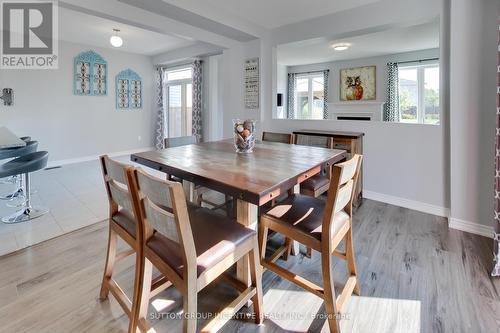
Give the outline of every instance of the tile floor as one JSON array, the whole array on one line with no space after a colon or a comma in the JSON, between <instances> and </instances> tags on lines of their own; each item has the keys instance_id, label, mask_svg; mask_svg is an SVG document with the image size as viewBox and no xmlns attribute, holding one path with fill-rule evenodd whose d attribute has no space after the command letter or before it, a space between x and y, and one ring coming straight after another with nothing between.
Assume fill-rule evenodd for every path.
<instances>
[{"instance_id":1,"label":"tile floor","mask_svg":"<svg viewBox=\"0 0 500 333\"><path fill-rule=\"evenodd\" d=\"M67 165L54 169L40 171L32 174L32 190L36 191L33 195L33 205L41 205L49 208L50 212L42 217L23 223L8 225L0 222L0 256L4 255L101 221L107 218L108 212L108 202L103 183L99 162L97 160L88 162ZM7 207L7 201L0 201L0 216L4 216L15 212L17 208ZM0 196L12 191L14 185L0 184ZM120 156L116 159L130 164L130 156ZM161 177L161 174L150 169L151 173Z\"/></svg>"}]
</instances>

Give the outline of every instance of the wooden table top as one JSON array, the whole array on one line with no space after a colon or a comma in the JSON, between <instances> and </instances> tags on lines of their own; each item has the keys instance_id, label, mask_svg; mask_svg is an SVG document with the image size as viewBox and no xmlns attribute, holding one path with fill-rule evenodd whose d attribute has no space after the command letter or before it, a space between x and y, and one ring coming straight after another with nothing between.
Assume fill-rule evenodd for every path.
<instances>
[{"instance_id":1,"label":"wooden table top","mask_svg":"<svg viewBox=\"0 0 500 333\"><path fill-rule=\"evenodd\" d=\"M312 130L303 129L295 131L294 130L293 134L316 135L321 136L336 136L341 137L356 138L364 136L364 133L360 132L337 131L317 130Z\"/></svg>"},{"instance_id":2,"label":"wooden table top","mask_svg":"<svg viewBox=\"0 0 500 333\"><path fill-rule=\"evenodd\" d=\"M254 153L244 154L236 153L232 140L225 140L171 148L162 150L145 152L131 155L131 160L138 163L183 179L260 206L278 196L299 183L319 172L323 164L332 165L346 158L346 151L340 150L276 143L256 143Z\"/></svg>"},{"instance_id":3,"label":"wooden table top","mask_svg":"<svg viewBox=\"0 0 500 333\"><path fill-rule=\"evenodd\" d=\"M27 144L8 129L9 128L4 127L0 127L0 149L22 147L26 145Z\"/></svg>"}]
</instances>

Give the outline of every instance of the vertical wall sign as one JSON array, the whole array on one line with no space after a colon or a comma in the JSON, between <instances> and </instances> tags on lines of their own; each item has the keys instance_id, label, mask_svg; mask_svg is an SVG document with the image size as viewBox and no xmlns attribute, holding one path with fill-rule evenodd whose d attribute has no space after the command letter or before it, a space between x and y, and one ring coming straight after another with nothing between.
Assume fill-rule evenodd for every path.
<instances>
[{"instance_id":1,"label":"vertical wall sign","mask_svg":"<svg viewBox=\"0 0 500 333\"><path fill-rule=\"evenodd\" d=\"M142 108L142 82L141 78L137 73L130 69L126 69L117 74L115 79L116 83L116 108L121 110L132 109L138 109Z\"/></svg>"},{"instance_id":2,"label":"vertical wall sign","mask_svg":"<svg viewBox=\"0 0 500 333\"><path fill-rule=\"evenodd\" d=\"M100 55L93 51L79 53L74 59L74 95L100 96L107 94L107 63Z\"/></svg>"},{"instance_id":3,"label":"vertical wall sign","mask_svg":"<svg viewBox=\"0 0 500 333\"><path fill-rule=\"evenodd\" d=\"M245 93L244 98L245 108L250 109L259 109L260 85L259 60L259 58L253 58L245 61L244 67L244 71Z\"/></svg>"}]
</instances>

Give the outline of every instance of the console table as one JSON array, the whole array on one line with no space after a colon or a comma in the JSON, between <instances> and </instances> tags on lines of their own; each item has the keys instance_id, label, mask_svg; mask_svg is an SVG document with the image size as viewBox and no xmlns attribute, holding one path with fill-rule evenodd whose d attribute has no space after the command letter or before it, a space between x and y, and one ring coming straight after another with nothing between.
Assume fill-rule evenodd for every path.
<instances>
[{"instance_id":1,"label":"console table","mask_svg":"<svg viewBox=\"0 0 500 333\"><path fill-rule=\"evenodd\" d=\"M346 150L349 158L354 154L363 154L363 139L364 133L360 132L332 131L311 130L305 129L292 132L294 135L301 134L299 135L314 136L324 136L333 138L333 149L339 149ZM354 203L356 207L360 205L362 200L363 178L363 167L362 165L358 181L356 188L356 199Z\"/></svg>"}]
</instances>

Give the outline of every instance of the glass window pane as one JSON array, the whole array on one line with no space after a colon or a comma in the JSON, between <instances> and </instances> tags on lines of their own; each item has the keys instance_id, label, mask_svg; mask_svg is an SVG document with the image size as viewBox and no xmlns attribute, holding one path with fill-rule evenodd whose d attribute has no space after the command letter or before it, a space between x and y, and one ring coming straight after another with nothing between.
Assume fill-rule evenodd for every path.
<instances>
[{"instance_id":1,"label":"glass window pane","mask_svg":"<svg viewBox=\"0 0 500 333\"><path fill-rule=\"evenodd\" d=\"M185 110L186 114L185 116L186 120L186 129L184 135L192 135L192 84L186 84L186 106Z\"/></svg>"},{"instance_id":2,"label":"glass window pane","mask_svg":"<svg viewBox=\"0 0 500 333\"><path fill-rule=\"evenodd\" d=\"M297 88L296 93L297 94L296 99L297 106L296 107L296 113L297 111L296 118L299 119L309 119L309 82L308 78L297 78L296 83Z\"/></svg>"},{"instance_id":3,"label":"glass window pane","mask_svg":"<svg viewBox=\"0 0 500 333\"><path fill-rule=\"evenodd\" d=\"M311 119L323 119L324 94L324 80L323 76L318 76L320 77L315 77L311 78L312 82L313 93L312 110Z\"/></svg>"},{"instance_id":4,"label":"glass window pane","mask_svg":"<svg viewBox=\"0 0 500 333\"><path fill-rule=\"evenodd\" d=\"M399 101L401 122L408 123L417 123L418 119L417 119L418 97L419 99L418 90L418 79L417 68L400 68L399 73Z\"/></svg>"},{"instance_id":5,"label":"glass window pane","mask_svg":"<svg viewBox=\"0 0 500 333\"><path fill-rule=\"evenodd\" d=\"M190 68L186 68L188 69L182 69L169 72L167 72L167 81L180 80L187 79L191 79L192 77L192 69Z\"/></svg>"},{"instance_id":6,"label":"glass window pane","mask_svg":"<svg viewBox=\"0 0 500 333\"><path fill-rule=\"evenodd\" d=\"M428 67L424 69L424 123L427 124L436 124L436 125L440 123L440 112L439 91L439 87L440 83L439 78L439 67Z\"/></svg>"},{"instance_id":7,"label":"glass window pane","mask_svg":"<svg viewBox=\"0 0 500 333\"><path fill-rule=\"evenodd\" d=\"M169 123L169 137L175 137L182 136L182 94L182 89L181 85L168 86L168 101Z\"/></svg>"}]
</instances>

